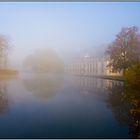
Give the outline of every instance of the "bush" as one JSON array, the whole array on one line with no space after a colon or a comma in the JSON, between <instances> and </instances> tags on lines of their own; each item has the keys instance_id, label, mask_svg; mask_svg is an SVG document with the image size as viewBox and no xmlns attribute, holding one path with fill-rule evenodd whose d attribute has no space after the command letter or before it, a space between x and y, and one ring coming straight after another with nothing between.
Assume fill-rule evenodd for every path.
<instances>
[{"instance_id":1,"label":"bush","mask_svg":"<svg viewBox=\"0 0 140 140\"><path fill-rule=\"evenodd\" d=\"M125 77L128 83L129 84L133 86L140 87L140 62L134 65L126 71Z\"/></svg>"}]
</instances>

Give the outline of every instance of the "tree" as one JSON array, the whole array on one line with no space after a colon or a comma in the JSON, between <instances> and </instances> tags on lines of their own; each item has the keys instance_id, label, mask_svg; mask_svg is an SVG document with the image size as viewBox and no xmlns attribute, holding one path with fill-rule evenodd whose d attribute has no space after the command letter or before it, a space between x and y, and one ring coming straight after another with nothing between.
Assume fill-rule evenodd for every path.
<instances>
[{"instance_id":1,"label":"tree","mask_svg":"<svg viewBox=\"0 0 140 140\"><path fill-rule=\"evenodd\" d=\"M129 84L135 88L139 88L140 90L140 85L139 87L140 81L140 62L134 65L126 71L126 75L125 76L128 83Z\"/></svg>"},{"instance_id":2,"label":"tree","mask_svg":"<svg viewBox=\"0 0 140 140\"><path fill-rule=\"evenodd\" d=\"M24 66L35 72L51 73L53 73L62 72L63 70L63 63L62 61L55 51L49 48L44 48L46 49L40 49L35 52L27 57L24 62Z\"/></svg>"},{"instance_id":3,"label":"tree","mask_svg":"<svg viewBox=\"0 0 140 140\"><path fill-rule=\"evenodd\" d=\"M115 41L112 42L109 46L106 52L109 56L110 59L108 67L109 66L110 68L111 66L113 71L123 71L123 74L125 74L125 71L134 64L138 63L140 60L140 35L138 33L138 27L134 26L132 27L126 28L122 28L121 32L117 35Z\"/></svg>"},{"instance_id":4,"label":"tree","mask_svg":"<svg viewBox=\"0 0 140 140\"><path fill-rule=\"evenodd\" d=\"M7 60L9 47L9 42L7 37L3 35L0 35L0 67L3 68L4 67L5 68L7 64Z\"/></svg>"}]
</instances>

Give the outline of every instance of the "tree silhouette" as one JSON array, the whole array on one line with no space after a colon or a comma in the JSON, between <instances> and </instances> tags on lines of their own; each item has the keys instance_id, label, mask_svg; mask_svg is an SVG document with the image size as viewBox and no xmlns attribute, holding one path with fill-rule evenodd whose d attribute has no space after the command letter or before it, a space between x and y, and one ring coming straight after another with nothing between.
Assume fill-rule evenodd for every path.
<instances>
[{"instance_id":1,"label":"tree silhouette","mask_svg":"<svg viewBox=\"0 0 140 140\"><path fill-rule=\"evenodd\" d=\"M62 61L55 51L49 48L44 48L46 49L39 50L30 55L25 59L24 66L29 68L32 70L30 71L39 72L43 72L47 73L54 72L52 73L61 72L63 71L63 63Z\"/></svg>"},{"instance_id":2,"label":"tree silhouette","mask_svg":"<svg viewBox=\"0 0 140 140\"><path fill-rule=\"evenodd\" d=\"M10 46L9 43L9 39L5 36L0 34L0 68L5 68L7 66L8 58L8 51L10 47L8 46Z\"/></svg>"}]
</instances>

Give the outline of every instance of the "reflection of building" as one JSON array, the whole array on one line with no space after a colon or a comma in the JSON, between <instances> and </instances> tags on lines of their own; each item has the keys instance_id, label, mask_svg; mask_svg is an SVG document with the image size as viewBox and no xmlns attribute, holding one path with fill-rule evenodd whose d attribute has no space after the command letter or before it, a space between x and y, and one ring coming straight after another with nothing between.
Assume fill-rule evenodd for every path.
<instances>
[{"instance_id":1,"label":"reflection of building","mask_svg":"<svg viewBox=\"0 0 140 140\"><path fill-rule=\"evenodd\" d=\"M109 88L111 88L112 90L113 86L116 86L123 85L123 82L114 80L109 80L100 78L96 78L84 77L78 76L80 77L76 77L72 83L73 83L73 86L79 87L81 88L81 92L82 91L86 90L92 92L93 94L93 91L98 91L103 92L107 90Z\"/></svg>"},{"instance_id":2,"label":"reflection of building","mask_svg":"<svg viewBox=\"0 0 140 140\"><path fill-rule=\"evenodd\" d=\"M78 93L83 94L81 95L93 96L99 99L100 100L105 100L107 99L109 94L108 90L110 90L114 87L116 86L117 87L121 85L122 87L124 83L119 81L111 80L104 79L100 78L81 76L76 76L78 77L73 76L72 79L72 80L69 84L69 85L71 89L75 89Z\"/></svg>"},{"instance_id":3,"label":"reflection of building","mask_svg":"<svg viewBox=\"0 0 140 140\"><path fill-rule=\"evenodd\" d=\"M113 73L110 68L107 67L108 63L107 59L103 58L98 58L92 57L88 55L85 55L85 56L76 60L75 61L75 62L70 64L65 67L65 70L67 73L81 75L120 75L120 73Z\"/></svg>"},{"instance_id":4,"label":"reflection of building","mask_svg":"<svg viewBox=\"0 0 140 140\"><path fill-rule=\"evenodd\" d=\"M100 78L96 78L84 77L77 77L75 81L74 85L80 87L81 91L86 91L86 90L92 93L95 92L100 92L98 91L103 92L107 89L106 88L108 83L106 82L108 81Z\"/></svg>"}]
</instances>

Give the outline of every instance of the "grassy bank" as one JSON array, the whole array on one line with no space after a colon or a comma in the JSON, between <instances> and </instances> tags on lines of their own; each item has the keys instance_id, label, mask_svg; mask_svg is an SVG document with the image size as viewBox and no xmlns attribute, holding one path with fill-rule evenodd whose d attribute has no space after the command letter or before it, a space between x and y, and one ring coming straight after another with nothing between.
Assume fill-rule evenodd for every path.
<instances>
[{"instance_id":1,"label":"grassy bank","mask_svg":"<svg viewBox=\"0 0 140 140\"><path fill-rule=\"evenodd\" d=\"M122 76L99 76L100 78L112 80L125 81L126 81L124 77Z\"/></svg>"},{"instance_id":2,"label":"grassy bank","mask_svg":"<svg viewBox=\"0 0 140 140\"><path fill-rule=\"evenodd\" d=\"M114 80L122 81L126 81L126 79L122 76L116 76L102 75L77 75L80 76L93 77L105 79Z\"/></svg>"},{"instance_id":3,"label":"grassy bank","mask_svg":"<svg viewBox=\"0 0 140 140\"><path fill-rule=\"evenodd\" d=\"M17 70L7 69L0 69L0 76L11 76L19 74L18 73L18 71Z\"/></svg>"}]
</instances>

